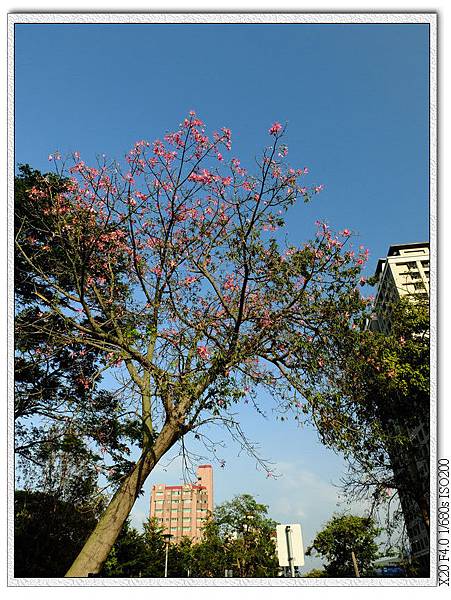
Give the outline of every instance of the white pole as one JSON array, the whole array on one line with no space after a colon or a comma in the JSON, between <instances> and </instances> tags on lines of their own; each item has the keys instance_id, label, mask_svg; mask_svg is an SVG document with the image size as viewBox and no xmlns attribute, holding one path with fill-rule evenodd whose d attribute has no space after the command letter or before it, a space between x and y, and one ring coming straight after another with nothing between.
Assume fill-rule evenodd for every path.
<instances>
[{"instance_id":1,"label":"white pole","mask_svg":"<svg viewBox=\"0 0 451 600\"><path fill-rule=\"evenodd\" d=\"M291 528L288 524L285 528L287 543L288 560L290 568L291 577L295 578L294 563L294 559L292 550L291 529Z\"/></svg>"}]
</instances>

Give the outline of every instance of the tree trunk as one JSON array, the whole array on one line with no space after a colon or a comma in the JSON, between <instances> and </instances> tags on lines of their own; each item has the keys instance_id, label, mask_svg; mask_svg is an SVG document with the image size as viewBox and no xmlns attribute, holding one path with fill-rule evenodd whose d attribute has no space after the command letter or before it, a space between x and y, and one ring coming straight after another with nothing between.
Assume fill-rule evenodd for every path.
<instances>
[{"instance_id":1,"label":"tree trunk","mask_svg":"<svg viewBox=\"0 0 451 600\"><path fill-rule=\"evenodd\" d=\"M429 532L430 526L429 505L428 498L424 495L420 495L420 496L417 500L420 509L423 522Z\"/></svg>"},{"instance_id":2,"label":"tree trunk","mask_svg":"<svg viewBox=\"0 0 451 600\"><path fill-rule=\"evenodd\" d=\"M178 438L178 432L174 425L166 423L152 448L144 451L131 472L125 479L112 499L97 525L65 576L66 577L86 577L90 574L97 574L101 569L123 526L146 479L159 460L174 444Z\"/></svg>"}]
</instances>

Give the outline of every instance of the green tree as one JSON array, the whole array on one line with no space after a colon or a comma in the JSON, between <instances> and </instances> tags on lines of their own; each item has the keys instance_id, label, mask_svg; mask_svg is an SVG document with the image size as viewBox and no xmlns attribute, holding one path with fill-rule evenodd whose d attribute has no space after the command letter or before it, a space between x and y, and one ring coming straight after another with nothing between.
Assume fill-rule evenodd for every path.
<instances>
[{"instance_id":1,"label":"green tree","mask_svg":"<svg viewBox=\"0 0 451 600\"><path fill-rule=\"evenodd\" d=\"M327 577L354 577L355 573L352 554L354 552L360 576L371 576L373 571L372 563L378 556L378 546L375 540L381 531L375 525L372 519L350 515L335 515L318 534L305 553L309 556L316 553L327 561L324 568L324 572Z\"/></svg>"},{"instance_id":2,"label":"green tree","mask_svg":"<svg viewBox=\"0 0 451 600\"><path fill-rule=\"evenodd\" d=\"M247 396L257 405L258 390L267 388L282 410L294 410L296 418L321 407L328 384L326 373L335 366L337 341L348 334L352 323L362 319L367 304L356 288L366 251L352 249L349 229L335 234L322 222L311 240L298 246L278 241L275 231L284 226L284 214L296 201L307 202L323 188L319 185L305 186L306 169L294 169L287 164L283 127L277 122L269 129L270 143L258 161L256 175L249 174L235 157L226 161L222 155L231 149L231 131L225 127L208 138L202 121L191 113L178 129L151 144L141 139L127 155L125 167L102 158L95 167L87 166L75 152L70 167L54 153L57 180L47 177L27 189L27 203L34 215L30 230L20 229L15 250L28 269L27 284L37 299L38 316L24 319L28 339L46 339L40 353L46 361L66 349L78 357L95 354L95 368L77 373L76 383L83 399L78 408L89 413L89 423L78 418L80 413L66 403L58 416L81 425L75 437L99 455L93 459L116 490L100 521L66 576L77 577L99 572L147 478L161 457L189 432L202 438L203 425L218 421L238 435L242 432L230 409ZM97 386L104 369L120 383L104 403ZM61 191L60 181L68 181Z\"/></svg>"},{"instance_id":3,"label":"green tree","mask_svg":"<svg viewBox=\"0 0 451 600\"><path fill-rule=\"evenodd\" d=\"M48 482L52 472L52 461L82 462L84 472L89 471L91 479L100 472L107 474L110 467L102 458L108 450L113 456L119 449L122 455L125 448L121 443L122 430L117 427L118 396L98 387L102 379L101 357L97 349L73 341L65 345L54 343L54 332L62 331L70 325L63 315L42 311L42 298L46 298L61 310L67 310L67 300L43 277L37 278L28 256L33 254L43 272L58 272L65 285L69 284L63 273L67 266L67 258L58 245L53 246L51 254L42 249L52 242L55 232L51 233L47 219L55 195L66 193L70 181L55 174L43 174L22 164L15 179L15 237L18 250L15 259L15 386L14 403L16 460L19 480L28 490L33 483L34 488L49 493ZM30 196L30 189L41 199L38 205ZM87 377L93 383L88 391L84 382Z\"/></svg>"},{"instance_id":4,"label":"green tree","mask_svg":"<svg viewBox=\"0 0 451 600\"><path fill-rule=\"evenodd\" d=\"M267 506L257 503L251 495L243 494L216 507L213 516L205 527L201 543L194 547L194 573L200 577L224 577L226 570L232 571L234 577L275 577L278 573L278 560L276 555L275 538L276 523L271 519L267 517Z\"/></svg>"},{"instance_id":5,"label":"green tree","mask_svg":"<svg viewBox=\"0 0 451 600\"><path fill-rule=\"evenodd\" d=\"M144 527L143 538L146 546L147 558L147 567L142 570L142 577L164 577L165 567L166 543L163 533L163 529L158 524L157 520L153 518L144 523ZM188 552L191 545L191 541L183 537L178 543L170 543L168 549L168 577L186 577L188 569L186 562L186 552Z\"/></svg>"},{"instance_id":6,"label":"green tree","mask_svg":"<svg viewBox=\"0 0 451 600\"><path fill-rule=\"evenodd\" d=\"M97 474L91 470L91 464L85 453L70 451L65 446L61 437L57 445L52 442L40 443L32 456L38 461L38 468L25 470L22 474L27 488L15 491L15 504L14 523L15 531L14 544L16 577L62 577L82 547L105 507L105 499L98 487Z\"/></svg>"},{"instance_id":7,"label":"green tree","mask_svg":"<svg viewBox=\"0 0 451 600\"><path fill-rule=\"evenodd\" d=\"M132 527L126 522L107 558L100 573L100 577L122 577L135 578L145 576L151 576L147 574L153 568L159 573L154 576L161 576L161 571L158 572L158 565L155 569L155 557L150 550L145 536Z\"/></svg>"},{"instance_id":8,"label":"green tree","mask_svg":"<svg viewBox=\"0 0 451 600\"><path fill-rule=\"evenodd\" d=\"M306 573L303 577L308 578L317 578L326 577L325 572L324 570L315 568Z\"/></svg>"},{"instance_id":9,"label":"green tree","mask_svg":"<svg viewBox=\"0 0 451 600\"><path fill-rule=\"evenodd\" d=\"M14 497L14 576L18 578L44 578L63 577L70 565L78 554L97 521L98 511L92 506L75 505L71 502L62 500L56 496L48 493L17 490Z\"/></svg>"},{"instance_id":10,"label":"green tree","mask_svg":"<svg viewBox=\"0 0 451 600\"><path fill-rule=\"evenodd\" d=\"M163 531L155 519L150 519L143 524L143 533L139 532L127 522L123 528L108 556L100 573L100 577L156 578L164 577L165 569L166 543L163 535ZM168 550L168 576L172 578L190 576L193 563L192 555L195 544L188 538L183 538L177 543L170 543Z\"/></svg>"},{"instance_id":11,"label":"green tree","mask_svg":"<svg viewBox=\"0 0 451 600\"><path fill-rule=\"evenodd\" d=\"M419 517L429 528L429 480L418 471L418 463L429 463L429 454L423 454L429 443L420 445L412 437L412 431L420 425L428 430L430 407L429 382L429 305L417 298L406 298L391 307L391 328L389 333L368 329L356 330L354 336L348 336L338 353L336 374L331 372L329 400L322 405L314 417L323 442L328 446L343 453L350 463L349 477L343 482L348 494L356 499L371 498L375 506L391 504L397 492L410 497L415 503ZM396 474L392 471L396 464Z\"/></svg>"}]
</instances>

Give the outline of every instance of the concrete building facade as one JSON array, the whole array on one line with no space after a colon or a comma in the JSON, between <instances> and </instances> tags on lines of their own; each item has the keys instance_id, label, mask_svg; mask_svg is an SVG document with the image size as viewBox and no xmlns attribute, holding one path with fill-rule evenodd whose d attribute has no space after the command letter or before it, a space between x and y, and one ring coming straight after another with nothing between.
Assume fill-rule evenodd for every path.
<instances>
[{"instance_id":1,"label":"concrete building facade","mask_svg":"<svg viewBox=\"0 0 451 600\"><path fill-rule=\"evenodd\" d=\"M429 451L430 429L429 419L426 415L424 419L416 428L406 429L403 423L398 422L386 424L396 432L402 430L409 440L410 451L408 455L398 449L388 449L395 480L408 479L422 492L428 504L420 507L413 497L399 486L399 496L412 554L425 572L429 569L430 541L429 530L420 514L425 512L429 513L430 465ZM413 301L429 298L429 281L430 265L429 242L391 245L387 257L379 260L375 274L378 278L378 288L375 300L375 310L376 318L371 324L371 328L389 334L391 327L391 306L402 298L408 297Z\"/></svg>"},{"instance_id":2,"label":"concrete building facade","mask_svg":"<svg viewBox=\"0 0 451 600\"><path fill-rule=\"evenodd\" d=\"M158 484L152 486L150 505L150 518L156 518L158 524L164 532L172 535L171 541L177 542L184 536L198 542L202 537L202 530L209 516L213 510L213 470L211 465L207 464L197 467L197 482L193 484L174 485Z\"/></svg>"},{"instance_id":3,"label":"concrete building facade","mask_svg":"<svg viewBox=\"0 0 451 600\"><path fill-rule=\"evenodd\" d=\"M378 328L385 333L389 332L391 326L390 317L390 305L402 298L408 296L412 298L429 298L429 280L430 266L429 243L424 242L420 243L390 245L387 257L379 260L377 266L375 275L378 279L378 287L375 304Z\"/></svg>"}]
</instances>

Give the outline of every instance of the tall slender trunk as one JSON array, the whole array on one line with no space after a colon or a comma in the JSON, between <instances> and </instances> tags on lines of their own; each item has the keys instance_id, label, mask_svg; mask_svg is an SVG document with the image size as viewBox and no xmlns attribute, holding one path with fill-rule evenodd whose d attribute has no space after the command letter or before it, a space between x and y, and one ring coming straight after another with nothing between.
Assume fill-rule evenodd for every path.
<instances>
[{"instance_id":1,"label":"tall slender trunk","mask_svg":"<svg viewBox=\"0 0 451 600\"><path fill-rule=\"evenodd\" d=\"M146 479L159 460L174 444L178 438L178 431L174 424L166 423L151 449L144 450L130 474L124 480L79 554L64 577L86 577L90 574L97 574L101 569L123 526Z\"/></svg>"}]
</instances>

